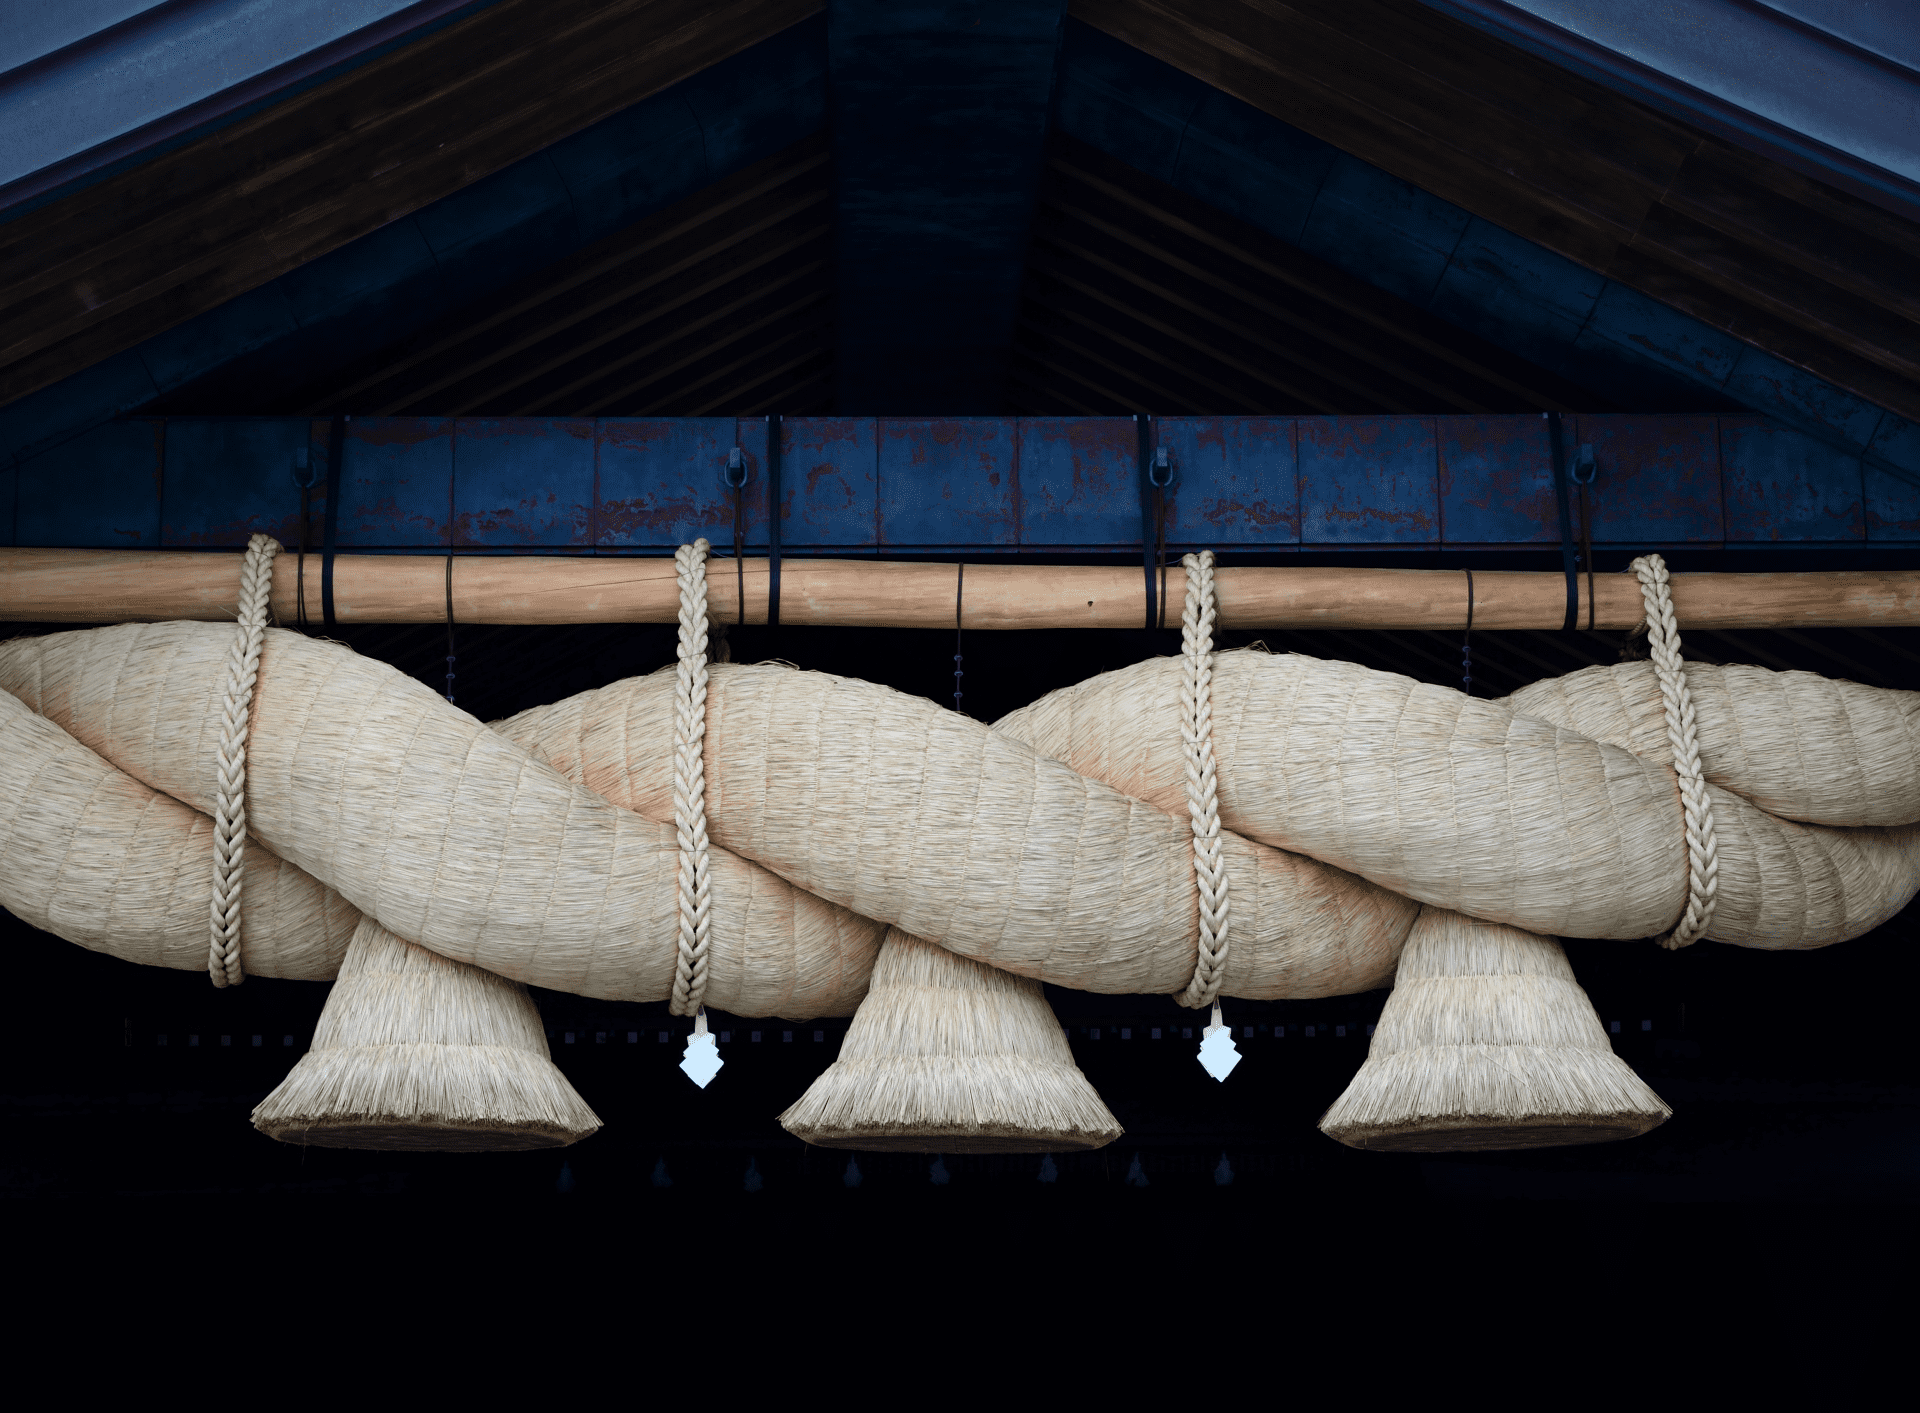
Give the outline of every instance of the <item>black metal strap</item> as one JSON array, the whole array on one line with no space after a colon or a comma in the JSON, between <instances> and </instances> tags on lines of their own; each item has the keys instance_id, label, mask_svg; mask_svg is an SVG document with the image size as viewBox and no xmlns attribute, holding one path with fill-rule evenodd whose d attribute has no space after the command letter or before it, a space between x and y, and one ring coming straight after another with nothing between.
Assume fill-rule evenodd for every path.
<instances>
[{"instance_id":1,"label":"black metal strap","mask_svg":"<svg viewBox=\"0 0 1920 1413\"><path fill-rule=\"evenodd\" d=\"M330 632L335 628L335 611L333 587L338 518L340 505L346 416L336 414L330 427L328 448L327 499L324 523L321 597L324 629Z\"/></svg>"},{"instance_id":2,"label":"black metal strap","mask_svg":"<svg viewBox=\"0 0 1920 1413\"><path fill-rule=\"evenodd\" d=\"M737 591L737 625L744 625L744 547L745 525L744 490L747 475L742 447L736 445L730 450L723 472L723 481L731 488L733 500L733 552L736 565Z\"/></svg>"},{"instance_id":3,"label":"black metal strap","mask_svg":"<svg viewBox=\"0 0 1920 1413\"><path fill-rule=\"evenodd\" d=\"M1466 623L1462 647L1462 673L1463 693L1471 698L1472 690L1471 636L1474 608L1474 590L1472 569L1465 570L1467 593L1467 608Z\"/></svg>"},{"instance_id":4,"label":"black metal strap","mask_svg":"<svg viewBox=\"0 0 1920 1413\"><path fill-rule=\"evenodd\" d=\"M1563 429L1560 413L1548 413L1552 465L1557 502L1563 565L1566 587L1566 603L1563 629L1571 631L1578 626L1578 556L1574 543Z\"/></svg>"},{"instance_id":5,"label":"black metal strap","mask_svg":"<svg viewBox=\"0 0 1920 1413\"><path fill-rule=\"evenodd\" d=\"M781 554L781 452L782 427L780 415L772 415L767 417L767 471L769 527L769 575L768 626L779 626Z\"/></svg>"},{"instance_id":6,"label":"black metal strap","mask_svg":"<svg viewBox=\"0 0 1920 1413\"><path fill-rule=\"evenodd\" d=\"M1150 415L1136 415L1136 423L1142 514L1143 561L1145 580L1145 628L1165 627L1167 492L1172 483L1172 466L1166 451L1155 447L1153 419Z\"/></svg>"},{"instance_id":7,"label":"black metal strap","mask_svg":"<svg viewBox=\"0 0 1920 1413\"><path fill-rule=\"evenodd\" d=\"M965 565L963 561L957 565L956 591L956 641L953 659L955 666L954 674L955 688L953 694L954 708L957 712L963 711L962 702L963 698L962 685L964 674L963 666L962 613Z\"/></svg>"}]
</instances>

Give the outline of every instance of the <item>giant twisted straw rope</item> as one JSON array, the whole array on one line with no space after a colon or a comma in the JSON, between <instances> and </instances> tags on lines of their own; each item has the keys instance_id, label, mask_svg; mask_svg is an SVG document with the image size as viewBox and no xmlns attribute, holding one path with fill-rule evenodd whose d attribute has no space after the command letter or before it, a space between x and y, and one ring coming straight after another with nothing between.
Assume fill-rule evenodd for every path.
<instances>
[{"instance_id":1,"label":"giant twisted straw rope","mask_svg":"<svg viewBox=\"0 0 1920 1413\"><path fill-rule=\"evenodd\" d=\"M1176 999L1184 1007L1200 1010L1217 1002L1228 953L1229 897L1218 804L1218 785L1212 739L1213 630L1217 616L1213 552L1206 551L1183 557L1187 585L1182 623L1183 668L1180 692L1181 730L1185 754L1186 796L1193 837L1193 862L1199 901L1199 937L1195 969L1187 989Z\"/></svg>"},{"instance_id":2,"label":"giant twisted straw rope","mask_svg":"<svg viewBox=\"0 0 1920 1413\"><path fill-rule=\"evenodd\" d=\"M675 1015L697 1015L701 1010L708 982L712 900L703 752L709 679L706 562L711 545L703 537L678 549L675 559L680 598L675 694L674 814L680 857L678 891L679 922L678 953L670 1012Z\"/></svg>"},{"instance_id":3,"label":"giant twisted straw rope","mask_svg":"<svg viewBox=\"0 0 1920 1413\"><path fill-rule=\"evenodd\" d=\"M217 763L217 790L214 814L211 920L208 971L216 988L239 984L245 979L240 948L242 919L243 861L247 832L245 796L248 724L269 613L273 558L283 548L269 536L258 534L251 537L243 564L238 605L238 624L228 662Z\"/></svg>"},{"instance_id":4,"label":"giant twisted straw rope","mask_svg":"<svg viewBox=\"0 0 1920 1413\"><path fill-rule=\"evenodd\" d=\"M1646 610L1650 649L1663 702L1667 733L1683 804L1689 871L1687 904L1677 924L1659 945L1673 951L1690 945L1710 927L1717 905L1718 859L1714 817L1701 766L1695 710L1680 649L1680 639L1672 604L1668 570L1661 555L1637 557L1631 565L1640 583Z\"/></svg>"}]
</instances>

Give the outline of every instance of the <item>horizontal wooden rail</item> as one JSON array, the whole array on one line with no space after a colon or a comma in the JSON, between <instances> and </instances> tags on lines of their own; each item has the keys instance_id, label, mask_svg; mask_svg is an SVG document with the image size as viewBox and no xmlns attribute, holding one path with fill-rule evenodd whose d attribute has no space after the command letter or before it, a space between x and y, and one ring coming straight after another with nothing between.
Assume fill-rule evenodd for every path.
<instances>
[{"instance_id":1,"label":"horizontal wooden rail","mask_svg":"<svg viewBox=\"0 0 1920 1413\"><path fill-rule=\"evenodd\" d=\"M220 620L234 617L241 558L233 553L0 548L0 620L85 623L173 619ZM1462 571L1347 568L1224 567L1217 574L1221 625L1228 628L1462 629L1467 621L1467 579ZM668 559L483 556L454 560L453 611L459 623L550 625L613 622L671 623L677 616L676 571ZM1920 571L1674 575L1674 602L1682 625L1700 628L1920 626ZM955 624L956 567L951 564L789 559L782 564L781 622L792 625L946 628ZM1144 621L1144 581L1139 566L1074 567L991 564L967 566L962 617L968 629L1135 628ZM337 623L439 623L446 613L446 559L441 556L339 556L334 563ZM1565 579L1553 572L1474 571L1474 628L1556 630L1565 620ZM1594 627L1630 630L1643 617L1639 587L1631 575L1613 574L1596 578ZM736 621L739 601L733 560L710 562L709 612L716 623ZM296 559L284 553L275 564L272 607L279 622L295 620ZM767 562L745 561L746 623L767 621ZM321 561L310 554L305 563L307 621L321 618ZM1168 569L1167 624L1177 627L1185 579L1177 563ZM1580 618L1586 623L1586 585L1582 578Z\"/></svg>"}]
</instances>

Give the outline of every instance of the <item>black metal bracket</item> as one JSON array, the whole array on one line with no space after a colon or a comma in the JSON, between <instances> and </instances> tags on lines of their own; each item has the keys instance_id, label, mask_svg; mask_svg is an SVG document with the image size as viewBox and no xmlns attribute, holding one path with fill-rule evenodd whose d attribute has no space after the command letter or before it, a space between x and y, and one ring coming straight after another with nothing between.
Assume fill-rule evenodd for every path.
<instances>
[{"instance_id":1,"label":"black metal bracket","mask_svg":"<svg viewBox=\"0 0 1920 1413\"><path fill-rule=\"evenodd\" d=\"M346 415L335 415L329 431L327 480L327 500L324 523L322 581L321 592L324 629L331 632L335 626L335 609L333 587L340 495L343 465Z\"/></svg>"}]
</instances>

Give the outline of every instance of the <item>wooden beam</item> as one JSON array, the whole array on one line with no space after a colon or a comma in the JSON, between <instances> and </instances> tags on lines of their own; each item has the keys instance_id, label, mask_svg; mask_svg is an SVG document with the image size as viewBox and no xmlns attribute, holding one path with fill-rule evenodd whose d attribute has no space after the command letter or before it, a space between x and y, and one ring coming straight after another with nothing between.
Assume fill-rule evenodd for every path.
<instances>
[{"instance_id":1,"label":"wooden beam","mask_svg":"<svg viewBox=\"0 0 1920 1413\"><path fill-rule=\"evenodd\" d=\"M1069 14L1386 171L1909 419L1920 415L1920 226L1680 122L1412 0L1072 0Z\"/></svg>"},{"instance_id":2,"label":"wooden beam","mask_svg":"<svg viewBox=\"0 0 1920 1413\"><path fill-rule=\"evenodd\" d=\"M821 0L502 0L448 27L149 162L145 162L0 227L0 405L111 356L429 204L765 39L821 10Z\"/></svg>"},{"instance_id":3,"label":"wooden beam","mask_svg":"<svg viewBox=\"0 0 1920 1413\"><path fill-rule=\"evenodd\" d=\"M240 558L233 553L0 549L0 620L52 623L230 619L237 599ZM1320 628L1460 630L1466 626L1467 580L1460 571L1329 568L1223 567L1217 574L1221 626L1242 629ZM481 556L454 560L453 613L459 623L545 625L676 621L678 596L674 564L666 558ZM1672 594L1683 629L1920 626L1920 571L1675 575ZM958 575L954 564L788 559L782 565L781 620L785 626L952 628ZM969 629L1139 628L1145 616L1142 573L1139 567L992 565L967 566L961 619ZM335 565L336 618L340 623L435 623L446 616L447 559L442 556L339 556ZM1558 629L1565 613L1565 579L1554 573L1475 571L1473 624L1477 630ZM1638 582L1628 574L1596 579L1595 627L1619 631L1636 627L1644 614ZM709 565L709 613L715 625L737 621L739 599L733 561L719 558ZM272 607L279 623L295 620L297 558L285 553L275 561ZM751 558L744 563L747 624L767 619L767 561ZM319 621L321 559L309 554L305 563L308 622ZM1169 623L1176 625L1185 574L1177 564L1168 569ZM1586 617L1585 580L1580 581L1581 619Z\"/></svg>"}]
</instances>

